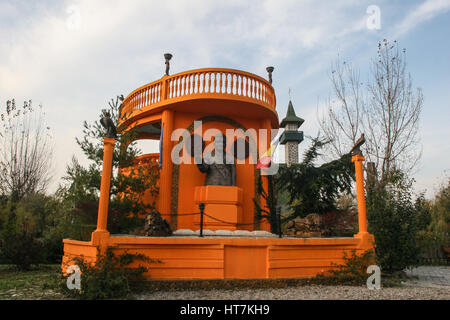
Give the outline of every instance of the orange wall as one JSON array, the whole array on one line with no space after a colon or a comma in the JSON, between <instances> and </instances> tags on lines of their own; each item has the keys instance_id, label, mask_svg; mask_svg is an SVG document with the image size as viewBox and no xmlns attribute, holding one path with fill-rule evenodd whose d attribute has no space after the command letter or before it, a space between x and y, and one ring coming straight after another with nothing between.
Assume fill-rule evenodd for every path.
<instances>
[{"instance_id":1,"label":"orange wall","mask_svg":"<svg viewBox=\"0 0 450 320\"><path fill-rule=\"evenodd\" d=\"M343 264L344 251L349 255L353 249L359 254L373 247L373 235L367 238L282 238L231 238L209 237L205 238L191 237L111 237L103 239L102 247L113 246L117 255L124 252L143 254L150 258L160 261L162 263L144 263L136 261L132 267L142 264L150 269L146 274L150 279L227 279L238 278L245 279L310 277L333 268L333 264ZM63 272L70 263L72 258L83 255L87 259L92 261L96 259L96 248L92 243L64 239L64 247Z\"/></svg>"}]
</instances>

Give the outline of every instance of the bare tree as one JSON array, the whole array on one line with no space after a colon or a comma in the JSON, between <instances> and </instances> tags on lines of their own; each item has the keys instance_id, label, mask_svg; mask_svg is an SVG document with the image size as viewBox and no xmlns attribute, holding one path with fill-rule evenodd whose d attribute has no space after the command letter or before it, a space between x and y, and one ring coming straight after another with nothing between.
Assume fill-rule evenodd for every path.
<instances>
[{"instance_id":1,"label":"bare tree","mask_svg":"<svg viewBox=\"0 0 450 320\"><path fill-rule=\"evenodd\" d=\"M373 143L367 148L367 152L374 160L381 175L381 181L387 180L392 169L400 169L409 173L416 165L421 156L419 129L419 119L423 104L423 95L420 87L414 92L412 85L411 75L406 73L405 48L400 54L396 40L392 46L386 39L378 44L378 61L372 64L372 70L373 82L368 84L369 99L367 105L365 127L366 134Z\"/></svg>"},{"instance_id":2,"label":"bare tree","mask_svg":"<svg viewBox=\"0 0 450 320\"><path fill-rule=\"evenodd\" d=\"M4 195L8 195L13 203L20 201L25 195L44 191L51 179L52 157L52 148L50 143L51 137L49 133L50 128L45 125L43 115L42 106L39 106L37 110L33 108L31 100L23 103L23 107L17 107L14 98L12 101L8 100L6 104L6 112L0 114L0 193Z\"/></svg>"},{"instance_id":3,"label":"bare tree","mask_svg":"<svg viewBox=\"0 0 450 320\"><path fill-rule=\"evenodd\" d=\"M366 136L365 155L368 161L375 163L375 168L379 175L380 182L386 181L394 169L408 173L412 172L421 156L421 152L419 132L419 119L423 103L423 95L421 89L413 89L411 76L406 71L405 49L399 50L396 40L392 45L386 39L378 43L377 60L372 61L370 75L367 87L360 82L359 71L348 63L337 61L330 76L336 100L328 99L328 113L319 116L319 125L325 137L331 141L329 149L330 153L340 156L348 151L350 147L363 132Z\"/></svg>"},{"instance_id":4,"label":"bare tree","mask_svg":"<svg viewBox=\"0 0 450 320\"><path fill-rule=\"evenodd\" d=\"M350 63L343 61L338 58L331 66L332 70L329 77L333 87L333 98L328 98L326 114L319 117L319 123L322 133L328 142L326 158L329 160L342 157L345 153L346 155L360 136L364 121L365 93L363 89L363 85L360 80L360 75L359 70Z\"/></svg>"}]
</instances>

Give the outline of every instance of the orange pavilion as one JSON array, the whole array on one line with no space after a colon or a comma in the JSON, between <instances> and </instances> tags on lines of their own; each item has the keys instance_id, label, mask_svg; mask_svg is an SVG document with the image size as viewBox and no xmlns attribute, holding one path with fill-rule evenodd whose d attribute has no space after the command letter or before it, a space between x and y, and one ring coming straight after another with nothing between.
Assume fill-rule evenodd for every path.
<instances>
[{"instance_id":1,"label":"orange pavilion","mask_svg":"<svg viewBox=\"0 0 450 320\"><path fill-rule=\"evenodd\" d=\"M257 161L270 147L270 132L280 127L274 89L271 84L271 68L268 81L259 76L240 70L214 68L191 70L169 76L168 60L166 55L166 75L131 92L123 101L121 109L122 122L117 125L120 130L136 129L138 139L161 140L161 154L143 154L136 163L150 161L159 162L159 195L147 201L155 201L157 209L168 222L175 233L169 237L152 237L110 234L106 228L108 207L112 149L115 143L114 138L105 138L104 163L97 229L92 233L91 241L64 240L63 268L70 264L73 257L82 257L95 262L98 248L114 247L116 252L125 251L144 254L163 263L148 265L148 277L154 279L219 279L242 278L287 278L312 276L331 268L332 263L341 263L345 251L355 250L361 252L373 247L373 236L367 233L362 175L363 155L355 155L353 159L356 168L359 220L359 233L349 238L282 238L269 234L270 226L266 220L258 217L254 201L265 202L257 193L258 178L265 182L264 169L257 169ZM205 174L200 171L195 163L193 145L200 140L202 150L207 150L217 131L227 135L226 146L231 153L239 149L244 152L235 152L235 184L231 186L205 185ZM205 238L193 233L200 229L200 218L199 203L205 203L205 216L203 222Z\"/></svg>"}]
</instances>

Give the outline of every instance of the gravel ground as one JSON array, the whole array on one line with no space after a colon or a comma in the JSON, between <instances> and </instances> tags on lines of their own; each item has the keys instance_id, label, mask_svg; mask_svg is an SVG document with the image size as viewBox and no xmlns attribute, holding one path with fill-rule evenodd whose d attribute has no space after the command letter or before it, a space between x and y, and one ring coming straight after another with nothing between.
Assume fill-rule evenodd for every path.
<instances>
[{"instance_id":1,"label":"gravel ground","mask_svg":"<svg viewBox=\"0 0 450 320\"><path fill-rule=\"evenodd\" d=\"M403 282L400 287L383 287L379 290L370 290L363 286L333 286L313 285L282 288L229 290L222 289L204 290L200 289L192 290L172 290L148 292L137 295L133 298L140 300L243 300L450 300L450 266L421 266L405 272L410 278Z\"/></svg>"},{"instance_id":2,"label":"gravel ground","mask_svg":"<svg viewBox=\"0 0 450 320\"><path fill-rule=\"evenodd\" d=\"M365 287L347 286L302 286L298 287L266 289L221 290L161 291L137 295L134 299L145 300L166 300L170 299L177 300L262 300L387 300L450 300L450 288L407 287L385 288L378 290L369 290Z\"/></svg>"}]
</instances>

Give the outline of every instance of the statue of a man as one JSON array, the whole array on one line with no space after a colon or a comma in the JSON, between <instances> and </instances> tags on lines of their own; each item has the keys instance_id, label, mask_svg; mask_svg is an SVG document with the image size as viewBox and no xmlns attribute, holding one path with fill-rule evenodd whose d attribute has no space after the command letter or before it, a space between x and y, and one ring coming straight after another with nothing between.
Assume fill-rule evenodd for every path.
<instances>
[{"instance_id":1,"label":"statue of a man","mask_svg":"<svg viewBox=\"0 0 450 320\"><path fill-rule=\"evenodd\" d=\"M215 150L211 153L205 156L202 160L196 161L198 167L201 172L206 173L205 185L236 186L236 170L233 156L226 153L226 137L222 134L215 135L214 144Z\"/></svg>"}]
</instances>

